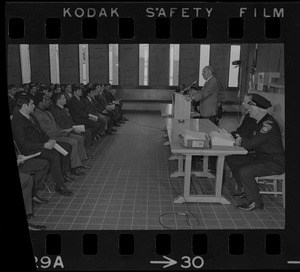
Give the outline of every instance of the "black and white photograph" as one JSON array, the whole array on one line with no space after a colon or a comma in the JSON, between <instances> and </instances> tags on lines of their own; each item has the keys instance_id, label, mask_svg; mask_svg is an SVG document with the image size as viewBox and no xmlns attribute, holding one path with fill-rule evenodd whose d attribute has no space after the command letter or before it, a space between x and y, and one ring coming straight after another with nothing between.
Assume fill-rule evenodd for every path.
<instances>
[{"instance_id":1,"label":"black and white photograph","mask_svg":"<svg viewBox=\"0 0 300 272\"><path fill-rule=\"evenodd\" d=\"M3 133L2 165L5 189L4 235L9 238L7 263L22 268L28 264L38 270L94 271L123 270L197 270L292 269L299 269L299 162L298 87L299 55L299 18L300 6L296 3L282 3L169 1L139 2L8 2L5 7L5 25L6 37L4 86L7 90L7 100L4 104L5 121L2 125ZM26 262L16 261L16 245L19 254Z\"/></svg>"},{"instance_id":2,"label":"black and white photograph","mask_svg":"<svg viewBox=\"0 0 300 272\"><path fill-rule=\"evenodd\" d=\"M47 45L21 44L8 46L8 95L13 137L16 149L21 180L28 178L34 186L31 197L33 207L28 206L29 229L67 230L168 229L282 229L285 225L285 171L284 167L285 105L284 44L51 44ZM66 150L68 154L58 152L56 144Z\"/></svg>"}]
</instances>

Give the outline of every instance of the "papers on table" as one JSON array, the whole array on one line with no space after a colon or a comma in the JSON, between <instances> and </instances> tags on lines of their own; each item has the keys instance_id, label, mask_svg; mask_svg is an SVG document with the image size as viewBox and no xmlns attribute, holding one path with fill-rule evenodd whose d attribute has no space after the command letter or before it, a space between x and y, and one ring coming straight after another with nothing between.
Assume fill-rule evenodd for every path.
<instances>
[{"instance_id":1,"label":"papers on table","mask_svg":"<svg viewBox=\"0 0 300 272\"><path fill-rule=\"evenodd\" d=\"M185 129L184 138L185 140L189 139L190 140L206 140L206 136L207 134L203 132L194 131L189 129Z\"/></svg>"},{"instance_id":2,"label":"papers on table","mask_svg":"<svg viewBox=\"0 0 300 272\"><path fill-rule=\"evenodd\" d=\"M182 134L183 142L184 146L188 147L201 148L208 148L209 146L209 138L207 134L203 132L193 131L194 130L185 129L185 131L183 135Z\"/></svg>"},{"instance_id":3,"label":"papers on table","mask_svg":"<svg viewBox=\"0 0 300 272\"><path fill-rule=\"evenodd\" d=\"M76 125L72 126L72 128L80 131L81 132L85 132L85 126L83 125Z\"/></svg>"},{"instance_id":4,"label":"papers on table","mask_svg":"<svg viewBox=\"0 0 300 272\"><path fill-rule=\"evenodd\" d=\"M53 148L63 155L64 156L66 156L68 153L65 149L60 146L59 144L55 143L53 147Z\"/></svg>"},{"instance_id":5,"label":"papers on table","mask_svg":"<svg viewBox=\"0 0 300 272\"><path fill-rule=\"evenodd\" d=\"M211 145L214 146L233 146L235 142L235 141L232 135L228 133L224 130L219 130L219 132L215 131L211 131L209 134L209 135L211 139Z\"/></svg>"}]
</instances>

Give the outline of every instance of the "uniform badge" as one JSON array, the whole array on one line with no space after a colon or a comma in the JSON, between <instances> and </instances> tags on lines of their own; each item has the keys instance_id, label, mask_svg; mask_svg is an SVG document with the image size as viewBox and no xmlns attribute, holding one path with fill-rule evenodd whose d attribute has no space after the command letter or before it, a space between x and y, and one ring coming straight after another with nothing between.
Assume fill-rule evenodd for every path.
<instances>
[{"instance_id":1,"label":"uniform badge","mask_svg":"<svg viewBox=\"0 0 300 272\"><path fill-rule=\"evenodd\" d=\"M274 123L270 120L267 120L262 123L264 124L269 124L270 122L270 124Z\"/></svg>"},{"instance_id":2,"label":"uniform badge","mask_svg":"<svg viewBox=\"0 0 300 272\"><path fill-rule=\"evenodd\" d=\"M268 123L264 123L263 127L261 128L260 133L264 133L264 134L271 130L272 128L272 126Z\"/></svg>"}]
</instances>

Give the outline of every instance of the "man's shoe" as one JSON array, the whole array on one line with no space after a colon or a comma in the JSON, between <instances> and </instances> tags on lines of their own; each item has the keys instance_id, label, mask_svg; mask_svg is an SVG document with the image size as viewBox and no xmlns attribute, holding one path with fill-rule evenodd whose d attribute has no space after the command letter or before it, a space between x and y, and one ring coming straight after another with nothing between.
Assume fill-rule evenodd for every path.
<instances>
[{"instance_id":1,"label":"man's shoe","mask_svg":"<svg viewBox=\"0 0 300 272\"><path fill-rule=\"evenodd\" d=\"M129 121L126 117L122 116L121 119L123 121Z\"/></svg>"},{"instance_id":2,"label":"man's shoe","mask_svg":"<svg viewBox=\"0 0 300 272\"><path fill-rule=\"evenodd\" d=\"M89 154L87 154L87 159L89 159L93 158L93 155Z\"/></svg>"},{"instance_id":3,"label":"man's shoe","mask_svg":"<svg viewBox=\"0 0 300 272\"><path fill-rule=\"evenodd\" d=\"M118 123L114 123L113 127L114 126L119 127L122 126Z\"/></svg>"},{"instance_id":4,"label":"man's shoe","mask_svg":"<svg viewBox=\"0 0 300 272\"><path fill-rule=\"evenodd\" d=\"M71 175L67 173L64 173L63 176L65 180L65 182L74 181L75 181L75 178L71 177Z\"/></svg>"},{"instance_id":5,"label":"man's shoe","mask_svg":"<svg viewBox=\"0 0 300 272\"><path fill-rule=\"evenodd\" d=\"M120 124L124 124L126 122L122 120L121 120L117 122Z\"/></svg>"},{"instance_id":6,"label":"man's shoe","mask_svg":"<svg viewBox=\"0 0 300 272\"><path fill-rule=\"evenodd\" d=\"M82 176L86 174L82 171L81 171L79 167L77 168L72 168L71 171L72 174L78 176Z\"/></svg>"},{"instance_id":7,"label":"man's shoe","mask_svg":"<svg viewBox=\"0 0 300 272\"><path fill-rule=\"evenodd\" d=\"M245 192L241 192L243 193L235 194L234 193L233 197L238 198L246 198L246 196Z\"/></svg>"},{"instance_id":8,"label":"man's shoe","mask_svg":"<svg viewBox=\"0 0 300 272\"><path fill-rule=\"evenodd\" d=\"M68 190L66 187L62 186L61 187L55 188L55 191L60 194L66 196L71 196L73 194L72 191Z\"/></svg>"},{"instance_id":9,"label":"man's shoe","mask_svg":"<svg viewBox=\"0 0 300 272\"><path fill-rule=\"evenodd\" d=\"M106 131L106 134L109 135L115 135L115 133L111 131Z\"/></svg>"},{"instance_id":10,"label":"man's shoe","mask_svg":"<svg viewBox=\"0 0 300 272\"><path fill-rule=\"evenodd\" d=\"M32 201L38 204L44 204L49 202L49 200L38 197L40 196L35 195L32 200L34 200Z\"/></svg>"},{"instance_id":11,"label":"man's shoe","mask_svg":"<svg viewBox=\"0 0 300 272\"><path fill-rule=\"evenodd\" d=\"M115 132L117 132L117 130L113 128L111 128L110 131Z\"/></svg>"},{"instance_id":12,"label":"man's shoe","mask_svg":"<svg viewBox=\"0 0 300 272\"><path fill-rule=\"evenodd\" d=\"M83 164L79 167L84 169L88 169L92 168L92 166L88 164Z\"/></svg>"},{"instance_id":13,"label":"man's shoe","mask_svg":"<svg viewBox=\"0 0 300 272\"><path fill-rule=\"evenodd\" d=\"M42 225L36 225L29 223L28 224L29 230L34 231L41 231L46 229L46 226Z\"/></svg>"},{"instance_id":14,"label":"man's shoe","mask_svg":"<svg viewBox=\"0 0 300 272\"><path fill-rule=\"evenodd\" d=\"M250 204L246 204L238 205L237 207L240 209L250 211L250 210L259 209L263 209L264 207L263 203L259 204L254 201L253 200Z\"/></svg>"}]
</instances>

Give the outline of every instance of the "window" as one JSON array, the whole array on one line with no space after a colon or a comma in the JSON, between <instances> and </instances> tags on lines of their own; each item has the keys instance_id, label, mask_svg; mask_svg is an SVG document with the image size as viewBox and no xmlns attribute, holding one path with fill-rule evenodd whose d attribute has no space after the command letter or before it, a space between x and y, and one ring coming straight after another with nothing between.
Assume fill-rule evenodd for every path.
<instances>
[{"instance_id":1,"label":"window","mask_svg":"<svg viewBox=\"0 0 300 272\"><path fill-rule=\"evenodd\" d=\"M178 86L179 68L179 44L170 44L170 56L169 75L169 85L172 86Z\"/></svg>"},{"instance_id":2,"label":"window","mask_svg":"<svg viewBox=\"0 0 300 272\"><path fill-rule=\"evenodd\" d=\"M142 86L148 86L149 84L149 44L140 44L139 47L139 85Z\"/></svg>"},{"instance_id":3,"label":"window","mask_svg":"<svg viewBox=\"0 0 300 272\"><path fill-rule=\"evenodd\" d=\"M49 44L49 48L50 66L50 73L51 83L58 84L60 84L60 80L59 63L59 49L58 44Z\"/></svg>"},{"instance_id":4,"label":"window","mask_svg":"<svg viewBox=\"0 0 300 272\"><path fill-rule=\"evenodd\" d=\"M118 44L109 44L109 83L113 85L118 85L119 83L119 67L118 48Z\"/></svg>"},{"instance_id":5,"label":"window","mask_svg":"<svg viewBox=\"0 0 300 272\"><path fill-rule=\"evenodd\" d=\"M30 58L29 45L27 44L20 44L20 56L21 66L22 80L22 84L31 82L31 75Z\"/></svg>"},{"instance_id":6,"label":"window","mask_svg":"<svg viewBox=\"0 0 300 272\"><path fill-rule=\"evenodd\" d=\"M200 56L199 73L199 86L203 86L205 82L205 81L202 75L202 71L205 66L209 66L210 56L210 45L200 45Z\"/></svg>"},{"instance_id":7,"label":"window","mask_svg":"<svg viewBox=\"0 0 300 272\"><path fill-rule=\"evenodd\" d=\"M232 45L230 50L230 54L229 71L229 76L228 87L238 87L239 75L239 68L241 68L237 65L232 65L232 62L240 59L240 50L241 46L239 45Z\"/></svg>"},{"instance_id":8,"label":"window","mask_svg":"<svg viewBox=\"0 0 300 272\"><path fill-rule=\"evenodd\" d=\"M80 76L80 83L87 84L89 81L89 72L88 55L88 44L79 44L79 58Z\"/></svg>"}]
</instances>

